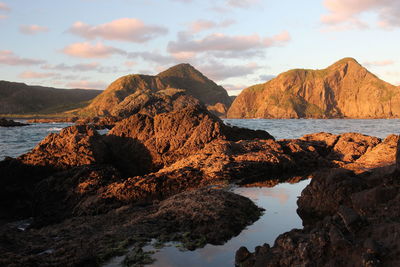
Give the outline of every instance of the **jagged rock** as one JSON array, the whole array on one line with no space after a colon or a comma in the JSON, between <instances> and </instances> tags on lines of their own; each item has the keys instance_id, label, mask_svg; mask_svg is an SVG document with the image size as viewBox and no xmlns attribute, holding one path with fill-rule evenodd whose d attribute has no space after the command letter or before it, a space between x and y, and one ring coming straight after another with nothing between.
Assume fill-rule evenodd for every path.
<instances>
[{"instance_id":1,"label":"jagged rock","mask_svg":"<svg viewBox=\"0 0 400 267\"><path fill-rule=\"evenodd\" d=\"M230 107L227 114L228 118L347 118L394 118L400 116L400 88L383 81L363 67L355 60L351 58L345 58L324 69L318 70L295 69L284 73L265 83L252 86L243 90Z\"/></svg>"},{"instance_id":2,"label":"jagged rock","mask_svg":"<svg viewBox=\"0 0 400 267\"><path fill-rule=\"evenodd\" d=\"M346 133L340 135L333 149L334 152L340 160L347 162L352 162L358 159L364 154L373 148L382 141L378 138L365 135L357 133Z\"/></svg>"},{"instance_id":3,"label":"jagged rock","mask_svg":"<svg viewBox=\"0 0 400 267\"><path fill-rule=\"evenodd\" d=\"M251 139L258 138L269 139L274 138L265 132L226 126L223 122L208 112L202 105L190 105L170 112L159 114L153 117L147 115L139 114L134 115L118 123L108 134L109 137L115 136L123 138L128 138L139 141L150 154L154 165L157 167L168 165L201 149L208 143L216 139L230 140Z\"/></svg>"},{"instance_id":4,"label":"jagged rock","mask_svg":"<svg viewBox=\"0 0 400 267\"><path fill-rule=\"evenodd\" d=\"M4 118L0 118L0 127L9 127L26 126L30 124L19 123L21 122L16 122L12 120L8 120Z\"/></svg>"},{"instance_id":5,"label":"jagged rock","mask_svg":"<svg viewBox=\"0 0 400 267\"><path fill-rule=\"evenodd\" d=\"M298 201L298 213L303 218L304 229L290 231L279 236L275 242L274 246L262 253L259 248L242 262L236 261L242 266L396 266L400 264L399 254L400 242L398 238L400 234L400 224L398 218L400 199L400 186L397 172L390 168L378 168L357 174L347 170L330 170L317 175L303 191ZM389 137L387 143L393 142L394 137Z\"/></svg>"},{"instance_id":6,"label":"jagged rock","mask_svg":"<svg viewBox=\"0 0 400 267\"><path fill-rule=\"evenodd\" d=\"M219 117L225 117L228 109L226 105L221 103L217 103L214 105L208 105L207 108L210 112Z\"/></svg>"},{"instance_id":7,"label":"jagged rock","mask_svg":"<svg viewBox=\"0 0 400 267\"><path fill-rule=\"evenodd\" d=\"M93 127L82 125L66 127L58 133L51 133L44 139L31 151L19 157L18 159L25 164L51 167L57 169L64 169L76 166L98 163L103 163L107 161L108 153L107 147L102 138Z\"/></svg>"}]
</instances>

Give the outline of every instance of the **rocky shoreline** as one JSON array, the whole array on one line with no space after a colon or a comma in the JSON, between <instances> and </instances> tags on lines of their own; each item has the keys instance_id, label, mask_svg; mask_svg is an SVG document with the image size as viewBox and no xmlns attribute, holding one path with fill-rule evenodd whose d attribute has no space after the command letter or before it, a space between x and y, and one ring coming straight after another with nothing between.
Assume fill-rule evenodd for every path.
<instances>
[{"instance_id":1,"label":"rocky shoreline","mask_svg":"<svg viewBox=\"0 0 400 267\"><path fill-rule=\"evenodd\" d=\"M13 127L26 126L30 124L26 124L14 121L15 120L8 120L4 118L0 118L0 127Z\"/></svg>"},{"instance_id":2,"label":"rocky shoreline","mask_svg":"<svg viewBox=\"0 0 400 267\"><path fill-rule=\"evenodd\" d=\"M257 248L253 254L243 247L237 252L236 263L245 266L276 266L343 263L339 257L356 264L363 263L362 242L369 244L379 243L390 255L398 250L390 238L383 240L376 237L382 231L397 231L395 209L386 209L381 205L395 204L397 191L396 172L392 172L393 167L386 167L395 164L399 137L395 135L388 136L385 140L356 133L335 135L327 133L310 134L298 139L276 140L266 132L227 126L196 99L179 93L162 97L170 99L162 105L152 103L130 106L119 120L111 117L100 118L93 121L111 129L106 135L99 134L90 119L47 136L31 151L16 158L7 158L0 162L0 244L0 266L99 266L112 256L125 254L128 246L136 247L126 260L139 265L148 259L140 248L148 241L155 237L159 242L180 241L187 250L202 247L207 243L220 244L238 234L245 227L258 219L262 211L248 199L226 191L224 187L232 183L242 185L270 185L286 181L296 181L309 177L314 178L299 200L299 212L306 228L281 235L273 247L266 245ZM22 232L13 222L32 217L30 226ZM380 253L366 254L372 262L385 260ZM385 258L388 265L396 263L395 256ZM366 240L369 232L373 235L371 242ZM372 201L366 212L363 205Z\"/></svg>"}]
</instances>

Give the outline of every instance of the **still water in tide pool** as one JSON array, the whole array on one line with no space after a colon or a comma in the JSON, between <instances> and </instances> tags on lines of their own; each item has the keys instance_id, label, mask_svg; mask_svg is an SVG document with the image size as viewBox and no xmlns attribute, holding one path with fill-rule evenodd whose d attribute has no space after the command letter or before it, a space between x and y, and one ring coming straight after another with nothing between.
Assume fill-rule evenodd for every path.
<instances>
[{"instance_id":1,"label":"still water in tide pool","mask_svg":"<svg viewBox=\"0 0 400 267\"><path fill-rule=\"evenodd\" d=\"M334 119L327 120L319 119L291 119L287 120L277 119L224 119L224 122L231 125L253 129L266 130L277 139L290 138L298 138L306 134L317 132L328 132L336 134L347 132L358 132L369 135L376 136L380 138L384 138L391 133L400 133L400 119L378 119L374 120ZM58 132L63 128L72 125L69 123L44 123L40 124L34 124L22 127L0 127L0 160L7 156L16 157L30 150L47 135L52 132Z\"/></svg>"},{"instance_id":2,"label":"still water in tide pool","mask_svg":"<svg viewBox=\"0 0 400 267\"><path fill-rule=\"evenodd\" d=\"M172 266L179 267L193 266L191 267L208 266L215 267L234 266L235 251L242 246L246 246L249 250L253 250L256 246L268 243L272 245L278 235L295 228L302 228L301 220L296 213L297 206L296 202L298 197L303 189L311 181L305 180L295 184L282 183L272 188L236 188L231 191L249 198L255 202L260 207L266 210L259 220L246 228L237 236L231 239L223 245L216 246L212 245L207 245L203 248L197 249L194 251L182 251L172 243L161 249L157 250L150 245L144 248L145 251L157 251L152 256L156 261L149 266L166 267ZM124 256L115 258L102 267L115 267L120 266Z\"/></svg>"}]
</instances>

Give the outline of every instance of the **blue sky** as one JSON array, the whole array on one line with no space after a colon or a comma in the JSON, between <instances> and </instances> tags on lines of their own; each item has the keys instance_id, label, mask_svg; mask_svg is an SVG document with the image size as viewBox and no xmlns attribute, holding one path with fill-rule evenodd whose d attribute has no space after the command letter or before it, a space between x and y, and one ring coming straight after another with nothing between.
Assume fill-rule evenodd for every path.
<instances>
[{"instance_id":1,"label":"blue sky","mask_svg":"<svg viewBox=\"0 0 400 267\"><path fill-rule=\"evenodd\" d=\"M0 28L2 39L0 43L0 59L1 79L62 88L94 88L103 89L116 78L131 73L155 74L178 63L188 62L228 90L229 94L238 94L241 89L256 83L261 83L282 72L294 68L324 68L344 57L353 57L381 78L396 85L400 84L400 0L280 0L122 0L75 0L65 1L43 0L28 1L24 0L0 0Z\"/></svg>"}]
</instances>

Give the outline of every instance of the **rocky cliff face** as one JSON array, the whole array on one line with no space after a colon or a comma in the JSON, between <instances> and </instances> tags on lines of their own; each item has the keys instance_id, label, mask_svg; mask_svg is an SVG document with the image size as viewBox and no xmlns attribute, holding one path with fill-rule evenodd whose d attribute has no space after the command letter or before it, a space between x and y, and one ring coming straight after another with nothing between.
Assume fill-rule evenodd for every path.
<instances>
[{"instance_id":1,"label":"rocky cliff face","mask_svg":"<svg viewBox=\"0 0 400 267\"><path fill-rule=\"evenodd\" d=\"M84 102L88 101L94 98L102 92L101 90L68 89L60 89L48 87L34 86L30 86L23 83L10 82L6 81L0 81L0 114L13 114L34 113L49 113L62 112L66 110L73 109L84 105Z\"/></svg>"},{"instance_id":2,"label":"rocky cliff face","mask_svg":"<svg viewBox=\"0 0 400 267\"><path fill-rule=\"evenodd\" d=\"M179 64L155 76L143 75L138 74L123 76L115 81L100 95L93 100L89 106L81 110L81 115L120 115L126 112L128 104L132 106L131 102L136 101L138 106L141 101L147 102L157 98L164 98L163 96L170 96L176 94L177 89L186 94L193 96L203 102L204 104L212 106L218 103L228 108L232 101L223 87L219 86L205 76L189 64ZM129 107L129 112L132 113L132 107Z\"/></svg>"},{"instance_id":3,"label":"rocky cliff face","mask_svg":"<svg viewBox=\"0 0 400 267\"><path fill-rule=\"evenodd\" d=\"M323 70L315 70L295 69L281 74L274 79L265 83L252 86L246 89L237 97L228 111L228 118L391 118L400 116L400 92L399 88L381 80L362 66L355 60L351 58L345 58Z\"/></svg>"}]
</instances>

